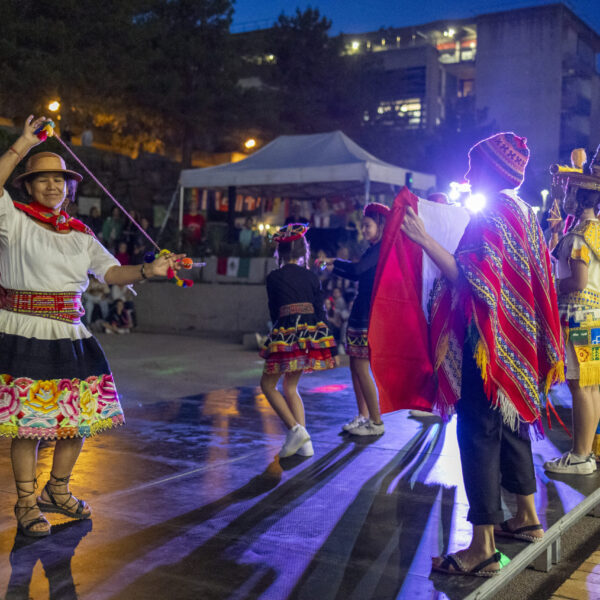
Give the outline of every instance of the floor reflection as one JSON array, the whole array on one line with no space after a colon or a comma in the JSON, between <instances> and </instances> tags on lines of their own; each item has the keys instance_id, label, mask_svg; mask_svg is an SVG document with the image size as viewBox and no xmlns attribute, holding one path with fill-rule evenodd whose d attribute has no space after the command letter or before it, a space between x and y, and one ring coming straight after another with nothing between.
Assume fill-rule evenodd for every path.
<instances>
[{"instance_id":1,"label":"floor reflection","mask_svg":"<svg viewBox=\"0 0 600 600\"><path fill-rule=\"evenodd\" d=\"M77 600L78 598L71 568L71 561L80 542L92 529L92 519L80 521L75 521L52 526L52 535L44 538L34 539L17 533L10 556L11 573L6 594L6 600L28 600L30 596L30 586L35 565L40 561L49 585L49 600Z\"/></svg>"}]
</instances>

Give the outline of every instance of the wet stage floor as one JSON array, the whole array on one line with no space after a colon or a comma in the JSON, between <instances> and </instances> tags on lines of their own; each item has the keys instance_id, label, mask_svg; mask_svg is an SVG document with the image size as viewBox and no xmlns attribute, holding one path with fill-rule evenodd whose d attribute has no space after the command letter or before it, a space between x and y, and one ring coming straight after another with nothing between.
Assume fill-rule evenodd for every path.
<instances>
[{"instance_id":1,"label":"wet stage floor","mask_svg":"<svg viewBox=\"0 0 600 600\"><path fill-rule=\"evenodd\" d=\"M126 381L126 427L88 440L76 469L72 490L90 502L95 516L87 522L66 522L52 515L53 535L38 541L17 536L12 510L14 493L9 475L8 440L0 440L0 596L9 599L230 599L326 599L463 598L485 580L477 578L453 578L430 574L430 556L460 549L470 538L470 527L465 520L467 509L457 449L454 420L445 426L433 419L416 419L403 412L385 417L386 435L373 439L341 436L338 427L355 413L349 370L341 367L333 372L307 375L300 382L316 456L276 460L285 432L255 385L240 385L151 402L135 399L135 380ZM571 446L565 433L555 426L548 439L534 444L538 485L537 504L544 527L549 527L599 485L600 475L548 478L540 464ZM50 444L40 450L40 483L45 484L49 470ZM510 557L524 546L520 542L497 543ZM565 404L558 412L569 423L566 388L556 394Z\"/></svg>"}]
</instances>

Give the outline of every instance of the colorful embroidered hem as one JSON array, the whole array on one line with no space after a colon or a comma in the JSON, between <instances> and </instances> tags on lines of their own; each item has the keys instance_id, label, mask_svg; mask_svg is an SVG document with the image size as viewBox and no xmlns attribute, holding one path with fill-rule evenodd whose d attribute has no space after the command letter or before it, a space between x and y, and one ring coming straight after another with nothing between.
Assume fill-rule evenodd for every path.
<instances>
[{"instance_id":1,"label":"colorful embroidered hem","mask_svg":"<svg viewBox=\"0 0 600 600\"><path fill-rule=\"evenodd\" d=\"M266 359L271 355L277 353L287 353L305 352L308 350L322 350L336 347L335 340L326 323L320 322L315 325L300 323L290 327L278 327L273 329L260 352L260 356Z\"/></svg>"},{"instance_id":2,"label":"colorful embroidered hem","mask_svg":"<svg viewBox=\"0 0 600 600\"><path fill-rule=\"evenodd\" d=\"M124 423L124 418L114 383L112 375L91 376L84 380L70 379L35 380L24 377L15 378L6 374L0 376L0 436L9 437L47 439L57 439L92 436L101 431Z\"/></svg>"},{"instance_id":3,"label":"colorful embroidered hem","mask_svg":"<svg viewBox=\"0 0 600 600\"><path fill-rule=\"evenodd\" d=\"M368 336L368 328L358 328L348 327L346 334L346 352L348 356L369 359Z\"/></svg>"},{"instance_id":4,"label":"colorful embroidered hem","mask_svg":"<svg viewBox=\"0 0 600 600\"><path fill-rule=\"evenodd\" d=\"M335 368L335 361L329 349L323 350L310 350L306 351L276 353L272 354L266 359L263 372L266 374L274 374L299 371L307 373L317 370L323 370Z\"/></svg>"}]
</instances>

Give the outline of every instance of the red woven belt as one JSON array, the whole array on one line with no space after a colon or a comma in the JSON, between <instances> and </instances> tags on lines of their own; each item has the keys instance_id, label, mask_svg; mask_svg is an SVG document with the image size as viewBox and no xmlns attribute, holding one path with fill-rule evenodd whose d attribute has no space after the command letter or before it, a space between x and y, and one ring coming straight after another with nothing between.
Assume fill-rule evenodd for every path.
<instances>
[{"instance_id":1,"label":"red woven belt","mask_svg":"<svg viewBox=\"0 0 600 600\"><path fill-rule=\"evenodd\" d=\"M12 312L37 316L78 325L84 312L81 302L81 294L72 292L47 292L27 291L7 289L5 298L2 304L2 308Z\"/></svg>"},{"instance_id":2,"label":"red woven belt","mask_svg":"<svg viewBox=\"0 0 600 600\"><path fill-rule=\"evenodd\" d=\"M310 314L314 313L314 307L312 303L307 302L303 303L297 303L285 305L281 306L279 310L279 317L287 316L293 314Z\"/></svg>"}]
</instances>

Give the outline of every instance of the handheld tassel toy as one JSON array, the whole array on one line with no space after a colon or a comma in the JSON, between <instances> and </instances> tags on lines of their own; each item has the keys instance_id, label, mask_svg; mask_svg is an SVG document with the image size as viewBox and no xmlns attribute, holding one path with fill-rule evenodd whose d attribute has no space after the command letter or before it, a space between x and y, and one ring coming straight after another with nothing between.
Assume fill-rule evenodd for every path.
<instances>
[{"instance_id":1,"label":"handheld tassel toy","mask_svg":"<svg viewBox=\"0 0 600 600\"><path fill-rule=\"evenodd\" d=\"M141 226L94 175L63 140L54 132L55 124L52 120L46 120L33 132L42 142L47 140L50 137L54 137L71 155L94 181L120 209L156 249L157 253L147 252L143 260L147 263L153 262L158 256L169 256L172 252L166 249L161 249L157 244ZM167 279L174 279L177 287L192 287L194 282L190 279L183 279L179 278L173 268L168 268L167 275ZM191 258L179 259L183 268L188 270L194 267L203 267L207 263L194 263Z\"/></svg>"},{"instance_id":2,"label":"handheld tassel toy","mask_svg":"<svg viewBox=\"0 0 600 600\"><path fill-rule=\"evenodd\" d=\"M54 131L55 123L51 120L46 121L35 130L34 133L43 143L48 137L55 135Z\"/></svg>"}]
</instances>

